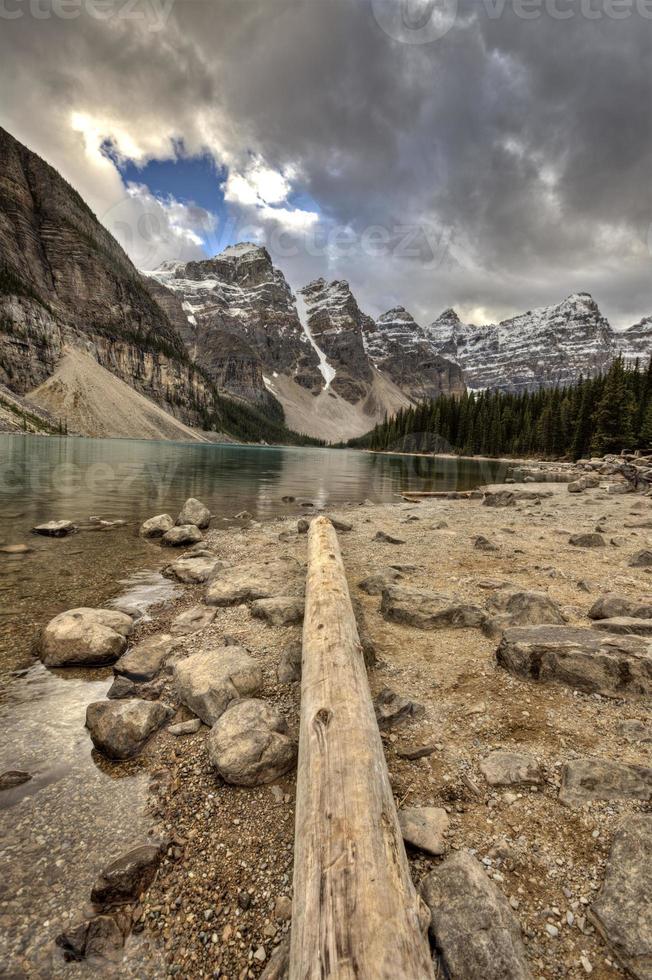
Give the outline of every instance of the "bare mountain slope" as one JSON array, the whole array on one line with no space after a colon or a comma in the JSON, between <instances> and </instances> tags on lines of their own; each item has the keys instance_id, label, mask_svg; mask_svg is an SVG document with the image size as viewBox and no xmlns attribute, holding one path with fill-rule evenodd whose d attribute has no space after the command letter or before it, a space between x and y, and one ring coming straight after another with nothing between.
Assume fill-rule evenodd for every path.
<instances>
[{"instance_id":1,"label":"bare mountain slope","mask_svg":"<svg viewBox=\"0 0 652 980\"><path fill-rule=\"evenodd\" d=\"M206 442L206 437L179 421L151 400L135 390L99 364L89 353L72 347L67 348L53 375L28 395L27 400L54 416L67 419L69 428L82 435L104 437L123 437Z\"/></svg>"}]
</instances>

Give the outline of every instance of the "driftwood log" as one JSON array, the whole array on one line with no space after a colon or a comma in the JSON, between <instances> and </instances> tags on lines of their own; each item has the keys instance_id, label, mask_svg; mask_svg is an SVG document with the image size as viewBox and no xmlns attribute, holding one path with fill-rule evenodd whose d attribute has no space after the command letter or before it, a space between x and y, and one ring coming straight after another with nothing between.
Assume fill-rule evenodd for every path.
<instances>
[{"instance_id":1,"label":"driftwood log","mask_svg":"<svg viewBox=\"0 0 652 980\"><path fill-rule=\"evenodd\" d=\"M301 713L296 812L294 891L289 980L426 980L434 975L425 929L429 921L411 880L403 843L336 533L328 519L321 517L311 522L308 543L308 562L302 660Z\"/></svg>"}]
</instances>

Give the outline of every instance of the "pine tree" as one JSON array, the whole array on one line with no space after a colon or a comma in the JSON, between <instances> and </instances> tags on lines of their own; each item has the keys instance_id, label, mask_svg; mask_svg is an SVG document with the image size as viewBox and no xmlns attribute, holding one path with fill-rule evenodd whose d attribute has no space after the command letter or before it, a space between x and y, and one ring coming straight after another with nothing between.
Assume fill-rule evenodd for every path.
<instances>
[{"instance_id":1,"label":"pine tree","mask_svg":"<svg viewBox=\"0 0 652 980\"><path fill-rule=\"evenodd\" d=\"M591 445L592 452L601 455L611 452L618 452L624 448L630 448L633 441L633 422L635 415L635 403L628 381L622 358L618 357L613 363L607 374L603 394L596 408L594 419L594 433Z\"/></svg>"}]
</instances>

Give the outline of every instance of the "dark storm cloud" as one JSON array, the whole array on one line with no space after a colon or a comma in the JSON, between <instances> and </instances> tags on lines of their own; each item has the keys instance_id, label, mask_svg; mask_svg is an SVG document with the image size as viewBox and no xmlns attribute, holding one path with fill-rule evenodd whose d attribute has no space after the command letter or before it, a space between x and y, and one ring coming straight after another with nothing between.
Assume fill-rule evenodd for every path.
<instances>
[{"instance_id":1,"label":"dark storm cloud","mask_svg":"<svg viewBox=\"0 0 652 980\"><path fill-rule=\"evenodd\" d=\"M1 122L63 170L99 212L112 208L121 192L119 178L91 153L93 126L121 135L124 153L131 138L150 157L172 153L170 139L182 138L191 153L206 147L235 171L245 171L252 153L268 167L292 174L292 187L315 201L321 217L306 246L302 230L283 234L278 260L295 286L319 274L347 277L372 313L400 302L425 321L453 303L470 316L494 319L588 288L614 322L627 324L652 310L650 249L652 128L652 10L632 0L627 19L615 19L607 0L542 0L540 8L502 4L497 0L461 1L448 31L430 43L416 43L414 25L427 24L432 8L403 7L404 21L392 21L392 0L212 0L177 0L165 25L116 17L105 23L86 12L77 19L35 19L25 6L22 18L0 21ZM406 229L425 239L428 247L406 247ZM369 228L382 229L383 247L369 248ZM346 227L352 247L341 248L332 234ZM262 222L268 235L276 228L269 216ZM71 114L84 119L71 127Z\"/></svg>"}]
</instances>

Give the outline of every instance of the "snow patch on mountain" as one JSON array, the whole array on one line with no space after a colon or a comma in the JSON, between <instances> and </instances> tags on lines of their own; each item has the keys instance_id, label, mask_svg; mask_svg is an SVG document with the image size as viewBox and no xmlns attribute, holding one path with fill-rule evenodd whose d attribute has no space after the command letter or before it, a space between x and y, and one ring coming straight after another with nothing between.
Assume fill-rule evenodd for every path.
<instances>
[{"instance_id":1,"label":"snow patch on mountain","mask_svg":"<svg viewBox=\"0 0 652 980\"><path fill-rule=\"evenodd\" d=\"M309 343L315 351L319 360L318 366L325 383L325 389L328 389L336 376L336 370L329 362L323 350L319 347L312 334L309 323L309 319L305 299L299 292L295 297L298 316L305 335Z\"/></svg>"}]
</instances>

